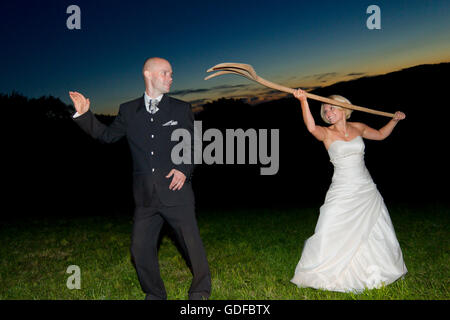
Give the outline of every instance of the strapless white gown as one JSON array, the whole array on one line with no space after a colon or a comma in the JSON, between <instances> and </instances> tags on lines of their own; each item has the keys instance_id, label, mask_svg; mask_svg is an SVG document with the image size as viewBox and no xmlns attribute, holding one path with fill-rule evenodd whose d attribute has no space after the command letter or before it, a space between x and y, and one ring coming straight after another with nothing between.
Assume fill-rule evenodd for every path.
<instances>
[{"instance_id":1,"label":"strapless white gown","mask_svg":"<svg viewBox=\"0 0 450 320\"><path fill-rule=\"evenodd\" d=\"M295 275L290 281L300 287L308 287L343 292L357 292L366 289L380 288L383 284L387 285L404 276L407 272L400 247L389 215L382 197L378 191L364 163L364 143L360 136L350 141L334 141L327 150L334 167L332 182L326 195L325 202L320 209L320 213L314 234L306 240L300 260L295 270Z\"/></svg>"}]
</instances>

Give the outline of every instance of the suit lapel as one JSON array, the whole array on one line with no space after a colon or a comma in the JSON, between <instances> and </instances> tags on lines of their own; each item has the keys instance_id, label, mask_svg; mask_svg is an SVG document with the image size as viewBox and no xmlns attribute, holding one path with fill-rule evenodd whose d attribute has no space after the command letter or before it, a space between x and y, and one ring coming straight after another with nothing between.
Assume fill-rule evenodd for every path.
<instances>
[{"instance_id":1,"label":"suit lapel","mask_svg":"<svg viewBox=\"0 0 450 320\"><path fill-rule=\"evenodd\" d=\"M136 113L143 112L141 111L146 111L145 105L145 101L144 96L143 94L142 97L139 101L138 107L136 109Z\"/></svg>"},{"instance_id":2,"label":"suit lapel","mask_svg":"<svg viewBox=\"0 0 450 320\"><path fill-rule=\"evenodd\" d=\"M159 104L158 105L159 111L164 110L162 111L166 112L169 110L167 110L169 106L170 102L170 98L165 94L164 94Z\"/></svg>"},{"instance_id":3,"label":"suit lapel","mask_svg":"<svg viewBox=\"0 0 450 320\"><path fill-rule=\"evenodd\" d=\"M166 122L171 119L171 112L172 114L170 97L165 94L164 93L163 97L158 105L159 110L156 114L156 121L161 124Z\"/></svg>"}]
</instances>

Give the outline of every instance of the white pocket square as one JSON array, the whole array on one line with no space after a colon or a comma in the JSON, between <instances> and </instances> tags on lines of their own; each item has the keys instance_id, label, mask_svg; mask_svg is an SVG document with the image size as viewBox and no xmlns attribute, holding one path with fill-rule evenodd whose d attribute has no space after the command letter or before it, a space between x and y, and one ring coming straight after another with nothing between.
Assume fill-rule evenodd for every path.
<instances>
[{"instance_id":1,"label":"white pocket square","mask_svg":"<svg viewBox=\"0 0 450 320\"><path fill-rule=\"evenodd\" d=\"M177 121L171 120L166 123L162 125L164 126L168 126L177 125L178 123Z\"/></svg>"}]
</instances>

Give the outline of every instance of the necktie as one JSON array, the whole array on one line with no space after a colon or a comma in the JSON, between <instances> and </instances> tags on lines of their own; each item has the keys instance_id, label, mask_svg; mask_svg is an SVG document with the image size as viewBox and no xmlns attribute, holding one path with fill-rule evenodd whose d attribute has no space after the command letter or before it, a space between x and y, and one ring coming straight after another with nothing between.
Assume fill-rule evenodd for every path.
<instances>
[{"instance_id":1,"label":"necktie","mask_svg":"<svg viewBox=\"0 0 450 320\"><path fill-rule=\"evenodd\" d=\"M155 114L159 109L157 106L159 102L157 99L153 99L151 100L150 101L150 112L151 114Z\"/></svg>"}]
</instances>

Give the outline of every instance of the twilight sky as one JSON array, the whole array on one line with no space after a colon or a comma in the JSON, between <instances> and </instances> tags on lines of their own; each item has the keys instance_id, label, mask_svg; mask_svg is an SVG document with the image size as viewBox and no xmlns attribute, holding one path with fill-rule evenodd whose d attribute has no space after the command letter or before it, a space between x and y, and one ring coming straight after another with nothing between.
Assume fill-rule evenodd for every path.
<instances>
[{"instance_id":1,"label":"twilight sky","mask_svg":"<svg viewBox=\"0 0 450 320\"><path fill-rule=\"evenodd\" d=\"M243 78L233 75L220 76L205 82L206 70L216 64L224 62L250 63L261 77L288 86L305 88L325 85L362 76L384 73L420 64L450 62L450 0L368 1L244 1L176 1L54 0L30 1L18 0L0 2L0 33L2 46L0 52L0 93L18 92L30 97L52 95L69 104L68 90L80 91L91 99L91 107L95 113L115 114L120 103L133 99L143 94L144 86L141 74L142 64L147 57L160 56L170 61L175 72L171 95L197 105L222 97L246 98L259 101L278 97L268 90ZM381 8L381 30L369 30L365 24L369 16L365 10L373 3ZM66 8L71 5L78 5L81 10L81 30L68 30Z\"/></svg>"}]
</instances>

